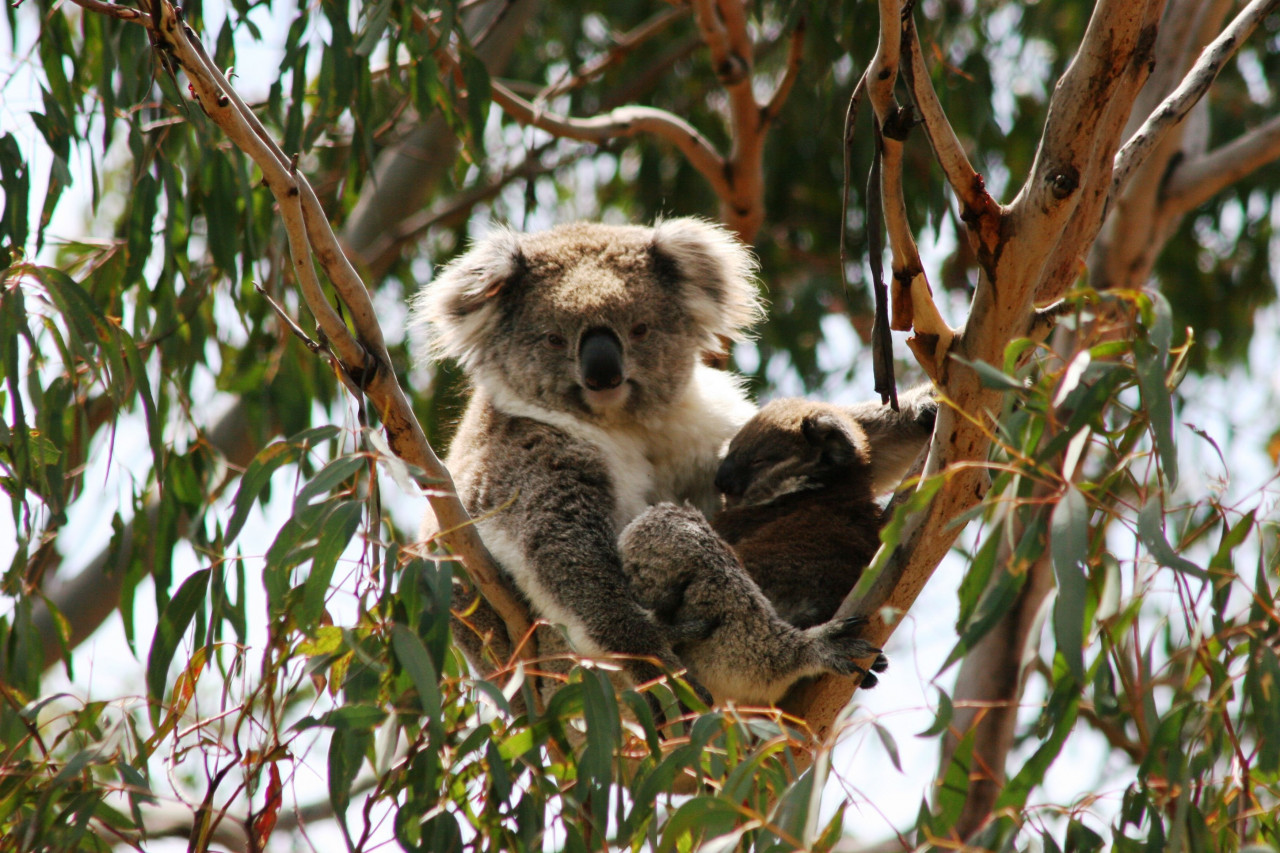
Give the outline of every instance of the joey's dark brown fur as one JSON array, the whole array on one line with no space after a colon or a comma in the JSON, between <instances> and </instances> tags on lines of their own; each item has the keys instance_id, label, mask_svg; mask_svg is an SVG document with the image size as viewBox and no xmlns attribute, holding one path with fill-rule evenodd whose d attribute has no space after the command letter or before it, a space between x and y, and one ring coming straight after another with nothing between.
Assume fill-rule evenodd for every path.
<instances>
[{"instance_id":1,"label":"joey's dark brown fur","mask_svg":"<svg viewBox=\"0 0 1280 853\"><path fill-rule=\"evenodd\" d=\"M927 385L902 394L899 413L870 402L848 407L800 399L775 399L737 433L717 474L717 485L725 495L725 508L713 518L713 528L735 550L745 568L784 620L803 629L830 620L877 550L883 517L875 496L899 481L932 434L937 405Z\"/></svg>"}]
</instances>

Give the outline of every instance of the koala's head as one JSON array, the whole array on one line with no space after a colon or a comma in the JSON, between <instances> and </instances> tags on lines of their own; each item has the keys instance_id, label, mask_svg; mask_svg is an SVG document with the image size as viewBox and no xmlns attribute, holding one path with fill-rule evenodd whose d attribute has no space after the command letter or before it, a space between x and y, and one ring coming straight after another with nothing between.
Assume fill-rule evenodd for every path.
<instances>
[{"instance_id":1,"label":"koala's head","mask_svg":"<svg viewBox=\"0 0 1280 853\"><path fill-rule=\"evenodd\" d=\"M531 235L499 228L442 270L415 300L413 324L428 328L434 355L457 358L472 381L498 398L507 397L588 418L639 415L680 398L703 351L719 349L719 338L741 339L760 311L751 253L723 228L700 220L680 217L645 227L578 223Z\"/></svg>"},{"instance_id":2,"label":"koala's head","mask_svg":"<svg viewBox=\"0 0 1280 853\"><path fill-rule=\"evenodd\" d=\"M761 409L733 438L715 479L716 488L724 494L727 507L765 505L787 494L821 488L839 483L866 482L870 498L870 450L866 435L859 424L834 405L800 399L785 398L772 401Z\"/></svg>"}]
</instances>

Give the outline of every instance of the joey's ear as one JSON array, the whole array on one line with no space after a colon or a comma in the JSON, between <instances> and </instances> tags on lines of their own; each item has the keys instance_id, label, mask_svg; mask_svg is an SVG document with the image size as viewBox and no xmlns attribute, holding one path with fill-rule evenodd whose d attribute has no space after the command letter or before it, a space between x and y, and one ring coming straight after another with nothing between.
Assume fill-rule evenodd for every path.
<instances>
[{"instance_id":1,"label":"joey's ear","mask_svg":"<svg viewBox=\"0 0 1280 853\"><path fill-rule=\"evenodd\" d=\"M865 454L860 447L857 439L846 424L838 417L829 413L818 413L805 416L801 423L801 431L806 441L820 452L822 461L829 466L843 468L866 461Z\"/></svg>"},{"instance_id":2,"label":"joey's ear","mask_svg":"<svg viewBox=\"0 0 1280 853\"><path fill-rule=\"evenodd\" d=\"M719 336L741 341L763 314L756 275L758 266L755 257L735 236L721 226L696 218L677 218L659 221L654 225L651 249L660 272L674 277L679 284L685 306L704 335L704 346L719 350Z\"/></svg>"},{"instance_id":3,"label":"joey's ear","mask_svg":"<svg viewBox=\"0 0 1280 853\"><path fill-rule=\"evenodd\" d=\"M415 295L411 305L410 330L421 338L433 357L454 357L466 365L484 342L499 294L511 285L524 269L525 263L517 232L499 227L472 246L466 253L438 271L433 281Z\"/></svg>"}]
</instances>

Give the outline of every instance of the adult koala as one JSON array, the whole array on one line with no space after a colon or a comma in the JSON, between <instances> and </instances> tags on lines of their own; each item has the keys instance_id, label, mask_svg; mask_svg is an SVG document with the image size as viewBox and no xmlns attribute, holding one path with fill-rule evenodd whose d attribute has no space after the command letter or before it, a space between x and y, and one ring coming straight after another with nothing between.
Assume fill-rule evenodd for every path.
<instances>
[{"instance_id":1,"label":"adult koala","mask_svg":"<svg viewBox=\"0 0 1280 853\"><path fill-rule=\"evenodd\" d=\"M654 660L673 670L681 666L666 639L634 598L622 570L617 543L624 526L656 501L688 501L709 515L720 506L713 480L723 446L755 412L735 377L702 364L703 353L720 348L722 338L739 339L760 314L753 256L723 228L697 219L679 218L644 227L578 223L531 235L499 228L446 267L413 303L413 325L427 328L434 355L458 359L475 390L446 459L464 506L476 518L483 541L536 615L564 626L577 653L619 653L632 680L643 682L662 676ZM478 637L457 631L460 644L475 658ZM424 534L432 532L434 519L426 519Z\"/></svg>"}]
</instances>

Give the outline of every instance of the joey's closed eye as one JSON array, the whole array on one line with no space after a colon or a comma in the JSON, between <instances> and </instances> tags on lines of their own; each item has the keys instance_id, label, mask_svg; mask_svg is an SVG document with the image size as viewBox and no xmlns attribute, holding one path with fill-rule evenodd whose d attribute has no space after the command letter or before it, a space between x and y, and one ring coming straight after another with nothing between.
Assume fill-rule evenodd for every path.
<instances>
[{"instance_id":1,"label":"joey's closed eye","mask_svg":"<svg viewBox=\"0 0 1280 853\"><path fill-rule=\"evenodd\" d=\"M650 331L649 324L641 322L633 326L630 332L630 335L633 340L642 340L647 337Z\"/></svg>"},{"instance_id":2,"label":"joey's closed eye","mask_svg":"<svg viewBox=\"0 0 1280 853\"><path fill-rule=\"evenodd\" d=\"M564 350L567 346L567 341L562 335L553 332L546 335L544 340L548 347L553 350Z\"/></svg>"}]
</instances>

